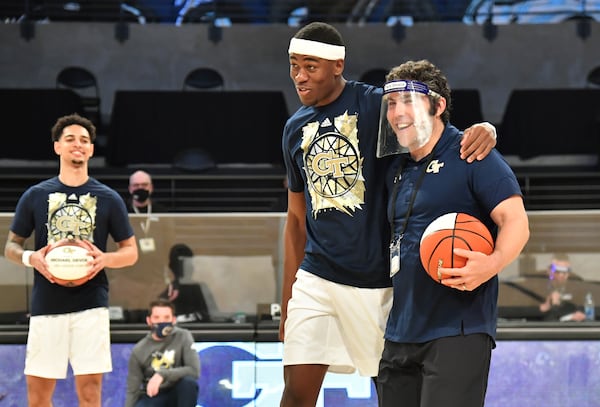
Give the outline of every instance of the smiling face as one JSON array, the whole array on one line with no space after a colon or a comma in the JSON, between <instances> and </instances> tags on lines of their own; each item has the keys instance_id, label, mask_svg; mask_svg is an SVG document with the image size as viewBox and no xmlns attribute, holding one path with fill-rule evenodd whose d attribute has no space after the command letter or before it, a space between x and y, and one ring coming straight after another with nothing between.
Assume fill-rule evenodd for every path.
<instances>
[{"instance_id":1,"label":"smiling face","mask_svg":"<svg viewBox=\"0 0 600 407\"><path fill-rule=\"evenodd\" d=\"M344 85L344 81L342 77L344 63L344 59L332 60L328 60L312 56L292 53L290 56L290 76L295 85L296 91L302 104L306 106L324 106L334 101L342 92Z\"/></svg>"},{"instance_id":2,"label":"smiling face","mask_svg":"<svg viewBox=\"0 0 600 407\"><path fill-rule=\"evenodd\" d=\"M432 134L434 123L434 117L429 114L430 109L429 98L425 95L413 92L394 92L385 95L387 106L386 117L397 138L400 145L407 148L411 151L418 149L427 143Z\"/></svg>"},{"instance_id":3,"label":"smiling face","mask_svg":"<svg viewBox=\"0 0 600 407\"><path fill-rule=\"evenodd\" d=\"M88 162L93 155L94 147L89 134L86 128L77 124L73 124L65 127L62 132L58 140L54 142L54 148L55 152L60 158L62 163L66 164L70 164L74 166L82 166Z\"/></svg>"}]
</instances>

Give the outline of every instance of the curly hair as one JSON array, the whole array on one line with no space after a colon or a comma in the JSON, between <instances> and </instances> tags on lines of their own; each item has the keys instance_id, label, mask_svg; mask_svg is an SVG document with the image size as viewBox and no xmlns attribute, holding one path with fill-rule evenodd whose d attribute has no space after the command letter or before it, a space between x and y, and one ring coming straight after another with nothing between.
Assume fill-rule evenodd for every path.
<instances>
[{"instance_id":1,"label":"curly hair","mask_svg":"<svg viewBox=\"0 0 600 407\"><path fill-rule=\"evenodd\" d=\"M74 113L59 118L51 130L51 137L54 142L59 140L63 132L64 128L73 125L80 125L86 129L90 137L91 142L94 143L96 136L96 128L92 122L88 119L77 114L78 113Z\"/></svg>"},{"instance_id":2,"label":"curly hair","mask_svg":"<svg viewBox=\"0 0 600 407\"><path fill-rule=\"evenodd\" d=\"M430 89L446 99L446 110L441 114L441 119L444 124L448 123L450 118L451 104L451 91L446 77L439 68L426 59L416 61L408 61L391 69L386 76L386 81L399 80L413 80L425 83ZM431 106L430 114L434 115L437 106L438 98L435 96L429 95Z\"/></svg>"}]
</instances>

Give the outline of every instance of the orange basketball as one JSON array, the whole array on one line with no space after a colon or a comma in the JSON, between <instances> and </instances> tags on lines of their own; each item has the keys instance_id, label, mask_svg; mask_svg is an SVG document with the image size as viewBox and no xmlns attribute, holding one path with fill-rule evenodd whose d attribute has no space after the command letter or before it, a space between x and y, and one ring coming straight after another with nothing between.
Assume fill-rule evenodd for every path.
<instances>
[{"instance_id":1,"label":"orange basketball","mask_svg":"<svg viewBox=\"0 0 600 407\"><path fill-rule=\"evenodd\" d=\"M68 287L73 287L81 285L89 281L88 272L91 267L87 263L93 258L87 254L90 248L87 242L75 239L63 239L49 246L46 252L45 258L50 272L53 276L56 283Z\"/></svg>"},{"instance_id":2,"label":"orange basketball","mask_svg":"<svg viewBox=\"0 0 600 407\"><path fill-rule=\"evenodd\" d=\"M494 242L491 234L485 225L478 219L465 213L448 213L437 218L425 229L420 242L420 256L423 267L436 282L449 277L438 272L438 267L455 268L462 268L466 263L466 258L458 256L453 253L453 248L459 248L491 254L494 248Z\"/></svg>"}]
</instances>

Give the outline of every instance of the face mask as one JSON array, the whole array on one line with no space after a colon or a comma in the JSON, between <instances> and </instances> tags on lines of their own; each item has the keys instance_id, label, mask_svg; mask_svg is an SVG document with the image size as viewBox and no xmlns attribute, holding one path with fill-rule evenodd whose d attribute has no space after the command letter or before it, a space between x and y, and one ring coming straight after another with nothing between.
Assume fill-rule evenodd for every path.
<instances>
[{"instance_id":1,"label":"face mask","mask_svg":"<svg viewBox=\"0 0 600 407\"><path fill-rule=\"evenodd\" d=\"M150 194L148 190L139 188L133 191L132 194L133 199L138 202L143 202L147 200L149 198Z\"/></svg>"},{"instance_id":2,"label":"face mask","mask_svg":"<svg viewBox=\"0 0 600 407\"><path fill-rule=\"evenodd\" d=\"M153 333L159 338L164 338L170 334L172 332L173 328L173 323L171 322L160 322L162 323L154 324L152 326L152 333Z\"/></svg>"}]
</instances>

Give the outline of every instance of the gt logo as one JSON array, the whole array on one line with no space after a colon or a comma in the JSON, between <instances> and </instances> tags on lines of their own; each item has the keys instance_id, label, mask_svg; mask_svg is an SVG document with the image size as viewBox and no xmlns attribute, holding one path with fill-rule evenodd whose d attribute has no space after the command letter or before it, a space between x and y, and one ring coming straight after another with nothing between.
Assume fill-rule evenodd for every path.
<instances>
[{"instance_id":1,"label":"gt logo","mask_svg":"<svg viewBox=\"0 0 600 407\"><path fill-rule=\"evenodd\" d=\"M349 157L334 157L333 152L331 151L326 151L315 155L312 164L312 168L315 174L321 176L325 176L331 174L334 178L338 178L344 176L343 167L347 165L349 161Z\"/></svg>"},{"instance_id":2,"label":"gt logo","mask_svg":"<svg viewBox=\"0 0 600 407\"><path fill-rule=\"evenodd\" d=\"M439 173L440 169L444 166L444 163L443 162L439 162L439 160L434 160L432 161L431 161L426 170L426 173Z\"/></svg>"},{"instance_id":3,"label":"gt logo","mask_svg":"<svg viewBox=\"0 0 600 407\"><path fill-rule=\"evenodd\" d=\"M69 214L69 215L60 216L56 216L53 220L53 226L58 230L63 233L72 232L73 235L78 237L82 235L81 230L89 228L89 222L82 221L79 219Z\"/></svg>"},{"instance_id":4,"label":"gt logo","mask_svg":"<svg viewBox=\"0 0 600 407\"><path fill-rule=\"evenodd\" d=\"M194 346L201 361L203 374L200 379L203 385L203 390L199 395L197 406L242 407L270 407L279 405L284 387L282 357L283 345L279 342L252 343L248 342L196 342ZM376 393L371 378L359 376L357 372L351 375L326 373L315 407L326 407L330 406L341 407L361 405L376 405ZM325 394L326 390L338 390L339 393L334 403L325 403Z\"/></svg>"}]
</instances>

